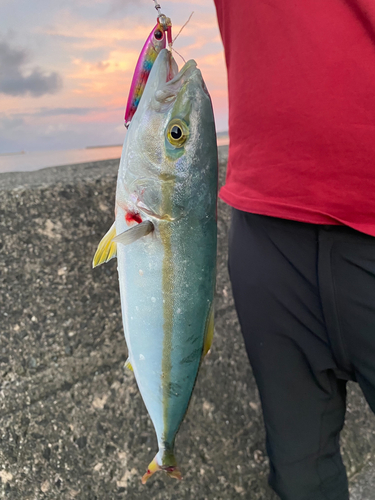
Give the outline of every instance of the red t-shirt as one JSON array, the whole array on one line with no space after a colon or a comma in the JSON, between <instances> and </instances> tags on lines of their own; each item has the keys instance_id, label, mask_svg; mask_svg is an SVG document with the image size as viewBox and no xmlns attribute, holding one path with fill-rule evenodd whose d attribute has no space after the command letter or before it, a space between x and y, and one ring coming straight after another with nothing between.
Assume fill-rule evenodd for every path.
<instances>
[{"instance_id":1,"label":"red t-shirt","mask_svg":"<svg viewBox=\"0 0 375 500\"><path fill-rule=\"evenodd\" d=\"M219 194L225 202L243 211L318 224L344 224L375 237L375 0L215 0L228 69L230 146L226 184Z\"/></svg>"}]
</instances>

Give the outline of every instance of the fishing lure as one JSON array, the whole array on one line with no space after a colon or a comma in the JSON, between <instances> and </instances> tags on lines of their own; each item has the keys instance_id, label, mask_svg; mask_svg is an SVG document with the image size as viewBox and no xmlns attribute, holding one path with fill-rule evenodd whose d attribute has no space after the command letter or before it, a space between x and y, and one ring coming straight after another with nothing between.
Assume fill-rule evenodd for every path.
<instances>
[{"instance_id":1,"label":"fishing lure","mask_svg":"<svg viewBox=\"0 0 375 500\"><path fill-rule=\"evenodd\" d=\"M159 14L156 25L151 32L145 43L138 60L131 85L125 115L125 126L128 127L132 118L136 111L143 93L147 81L151 70L156 58L162 49L166 48L166 39L170 47L172 45L171 20L163 14L159 13L160 7L157 3L156 7Z\"/></svg>"}]
</instances>

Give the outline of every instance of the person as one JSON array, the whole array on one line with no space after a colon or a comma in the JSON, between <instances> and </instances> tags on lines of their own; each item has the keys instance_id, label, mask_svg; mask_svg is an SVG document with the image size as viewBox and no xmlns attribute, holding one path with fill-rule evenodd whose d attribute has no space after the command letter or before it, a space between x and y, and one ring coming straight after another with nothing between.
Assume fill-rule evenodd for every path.
<instances>
[{"instance_id":1,"label":"person","mask_svg":"<svg viewBox=\"0 0 375 500\"><path fill-rule=\"evenodd\" d=\"M369 0L215 0L218 20L224 47L228 76L230 146L226 182L219 196L233 208L229 242L229 268L236 307L248 355L259 390L266 430L266 444L270 462L269 484L282 500L345 500L349 498L347 477L340 452L339 439L345 416L347 380L357 381L371 409L375 412L375 3Z\"/></svg>"}]
</instances>

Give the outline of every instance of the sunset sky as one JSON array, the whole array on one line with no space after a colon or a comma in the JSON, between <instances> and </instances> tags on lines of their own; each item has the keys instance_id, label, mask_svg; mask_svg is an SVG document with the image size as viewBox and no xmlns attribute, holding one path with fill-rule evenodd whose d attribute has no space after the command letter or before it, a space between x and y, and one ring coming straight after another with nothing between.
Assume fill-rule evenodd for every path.
<instances>
[{"instance_id":1,"label":"sunset sky","mask_svg":"<svg viewBox=\"0 0 375 500\"><path fill-rule=\"evenodd\" d=\"M157 14L152 0L0 0L0 153L27 151L70 149L96 145L121 144L124 137L123 117L132 76L138 56L149 33L155 24ZM213 0L164 0L160 2L164 13L172 19L174 36L194 10L194 15L175 43L175 48L186 59L194 58L202 72L213 101L218 132L227 130L227 95L224 56L218 28ZM176 62L181 66L184 62L175 54Z\"/></svg>"}]
</instances>

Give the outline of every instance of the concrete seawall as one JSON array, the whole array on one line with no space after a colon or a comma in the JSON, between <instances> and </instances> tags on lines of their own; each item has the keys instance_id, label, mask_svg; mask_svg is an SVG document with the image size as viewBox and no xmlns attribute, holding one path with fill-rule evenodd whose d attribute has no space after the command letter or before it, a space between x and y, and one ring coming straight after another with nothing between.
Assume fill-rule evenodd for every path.
<instances>
[{"instance_id":1,"label":"concrete seawall","mask_svg":"<svg viewBox=\"0 0 375 500\"><path fill-rule=\"evenodd\" d=\"M92 270L91 261L98 243L113 221L115 187L118 160L54 168L29 173L0 174L0 481L0 498L19 500L59 499L100 500L192 500L272 500L276 498L267 486L267 462L264 446L264 434L258 396L245 353L234 308L226 266L226 241L231 209L219 202L219 251L215 339L211 354L203 363L191 406L177 438L176 453L185 479L180 483L158 474L143 487L139 481L156 449L154 431L136 386L133 375L124 368L127 353L122 331L116 261ZM356 386L349 384L347 423L342 438L343 452L351 481L352 499L375 500L375 490L371 482L375 440L375 421ZM220 147L220 175L224 179L227 150Z\"/></svg>"}]
</instances>

